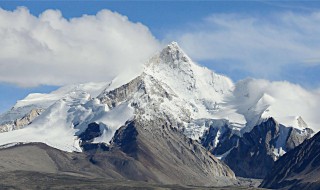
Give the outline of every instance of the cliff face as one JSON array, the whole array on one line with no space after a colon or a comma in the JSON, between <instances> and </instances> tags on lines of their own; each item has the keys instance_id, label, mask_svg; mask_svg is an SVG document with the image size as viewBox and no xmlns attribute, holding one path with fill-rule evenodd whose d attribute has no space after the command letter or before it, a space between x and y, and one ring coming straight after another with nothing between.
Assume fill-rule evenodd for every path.
<instances>
[{"instance_id":1,"label":"cliff face","mask_svg":"<svg viewBox=\"0 0 320 190\"><path fill-rule=\"evenodd\" d=\"M302 144L290 151L278 160L272 168L271 172L266 176L261 185L261 187L267 188L278 189L282 188L285 189L308 189L315 190L320 189L320 133L318 133L313 137L303 142Z\"/></svg>"},{"instance_id":2,"label":"cliff face","mask_svg":"<svg viewBox=\"0 0 320 190\"><path fill-rule=\"evenodd\" d=\"M286 127L280 124L274 118L270 118L256 126L249 132L240 135L233 132L231 124L229 122L225 121L219 125L214 123L204 135L201 141L203 146L210 150L214 155L218 156L234 171L237 176L253 178L264 178L272 167L277 159L300 144L306 139L310 138L313 133L311 129L307 128L302 130L290 127Z\"/></svg>"}]
</instances>

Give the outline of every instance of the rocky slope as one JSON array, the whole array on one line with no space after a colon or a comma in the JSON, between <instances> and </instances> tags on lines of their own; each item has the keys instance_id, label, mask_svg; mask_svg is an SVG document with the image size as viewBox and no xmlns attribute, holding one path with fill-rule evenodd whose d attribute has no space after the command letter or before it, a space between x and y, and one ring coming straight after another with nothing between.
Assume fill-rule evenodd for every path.
<instances>
[{"instance_id":1,"label":"rocky slope","mask_svg":"<svg viewBox=\"0 0 320 190\"><path fill-rule=\"evenodd\" d=\"M235 178L234 173L229 168L208 152L199 144L181 134L177 129L173 127L169 120L164 120L161 118L155 118L149 121L146 121L141 118L136 118L134 121L127 122L125 126L120 128L116 133L111 143L111 152L116 152L121 151L144 167L144 170L138 172L134 172L136 177L144 177L149 176L145 180L149 180L158 182L186 184L191 185L219 185L232 184L232 182ZM124 168L124 176L128 174L126 170ZM92 158L98 160L97 155Z\"/></svg>"},{"instance_id":2,"label":"rocky slope","mask_svg":"<svg viewBox=\"0 0 320 190\"><path fill-rule=\"evenodd\" d=\"M310 139L307 140L300 145L294 149L290 151L278 160L273 167L270 173L266 176L261 185L261 187L276 189L308 189L313 190L320 189L320 182L319 178L320 174L320 132L315 135Z\"/></svg>"}]
</instances>

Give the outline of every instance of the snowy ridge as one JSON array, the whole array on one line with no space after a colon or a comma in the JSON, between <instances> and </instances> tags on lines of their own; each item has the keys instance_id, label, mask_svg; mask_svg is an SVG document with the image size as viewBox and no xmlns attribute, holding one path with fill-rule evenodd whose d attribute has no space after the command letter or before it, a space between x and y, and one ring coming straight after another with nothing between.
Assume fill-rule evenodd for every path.
<instances>
[{"instance_id":1,"label":"snowy ridge","mask_svg":"<svg viewBox=\"0 0 320 190\"><path fill-rule=\"evenodd\" d=\"M19 101L14 105L12 109L0 115L0 124L9 123L17 119L21 118L32 110L35 109L46 109L57 101L65 97L70 93L77 91L82 91L87 92L93 97L97 96L103 89L111 84L103 81L102 83L89 83L81 84L69 85L59 88L59 89L48 94L42 93L34 93L30 94L25 98Z\"/></svg>"},{"instance_id":2,"label":"snowy ridge","mask_svg":"<svg viewBox=\"0 0 320 190\"><path fill-rule=\"evenodd\" d=\"M89 93L92 97L96 97L103 89L110 85L110 83L102 82L100 83L88 83L80 84L68 85L60 88L48 94L36 93L29 94L27 97L22 100L18 101L14 107L13 108L23 107L31 105L36 105L40 107L47 107L51 105L56 101L71 93L78 91L83 91Z\"/></svg>"}]
</instances>

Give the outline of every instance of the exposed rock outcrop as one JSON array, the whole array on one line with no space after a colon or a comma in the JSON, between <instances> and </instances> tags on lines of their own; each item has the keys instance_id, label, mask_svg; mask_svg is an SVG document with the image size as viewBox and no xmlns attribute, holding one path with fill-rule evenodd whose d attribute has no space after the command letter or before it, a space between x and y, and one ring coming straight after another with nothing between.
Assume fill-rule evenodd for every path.
<instances>
[{"instance_id":1,"label":"exposed rock outcrop","mask_svg":"<svg viewBox=\"0 0 320 190\"><path fill-rule=\"evenodd\" d=\"M14 130L20 129L28 125L45 110L41 109L32 109L32 110L21 118L17 119L16 119L12 122L7 123L0 125L0 132L6 132Z\"/></svg>"}]
</instances>

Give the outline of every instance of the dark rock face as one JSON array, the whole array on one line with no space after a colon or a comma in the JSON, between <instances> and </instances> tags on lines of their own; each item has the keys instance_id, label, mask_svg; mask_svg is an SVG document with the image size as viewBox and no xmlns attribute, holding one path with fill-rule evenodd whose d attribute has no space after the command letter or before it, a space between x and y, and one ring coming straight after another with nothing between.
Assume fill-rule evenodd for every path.
<instances>
[{"instance_id":1,"label":"dark rock face","mask_svg":"<svg viewBox=\"0 0 320 190\"><path fill-rule=\"evenodd\" d=\"M272 166L274 162L274 158L272 154L274 148L279 134L279 127L273 119L270 119L260 125L255 127L251 132L244 134L242 138L240 138L237 146L232 149L228 155L224 158L224 162L239 176L244 177L259 178L263 178Z\"/></svg>"},{"instance_id":2,"label":"dark rock face","mask_svg":"<svg viewBox=\"0 0 320 190\"><path fill-rule=\"evenodd\" d=\"M97 137L101 136L102 132L101 133L99 124L95 123L90 123L85 131L79 135L79 138L83 141L88 141L92 140Z\"/></svg>"},{"instance_id":3,"label":"dark rock face","mask_svg":"<svg viewBox=\"0 0 320 190\"><path fill-rule=\"evenodd\" d=\"M317 133L314 137L305 141L294 149L290 151L278 160L274 165L270 173L266 176L261 185L261 187L267 188L278 189L282 188L285 189L302 189L319 190L320 188L320 133Z\"/></svg>"},{"instance_id":4,"label":"dark rock face","mask_svg":"<svg viewBox=\"0 0 320 190\"><path fill-rule=\"evenodd\" d=\"M99 151L97 150L105 151L109 151L109 147L106 144L102 143L84 143L86 144L82 144L81 146L83 150L88 152L89 151Z\"/></svg>"},{"instance_id":5,"label":"dark rock face","mask_svg":"<svg viewBox=\"0 0 320 190\"><path fill-rule=\"evenodd\" d=\"M99 149L105 151L109 150L109 146L108 148L104 143L92 143L94 139L95 138L101 136L103 131L101 131L100 125L96 123L90 123L85 131L79 135L79 139L81 140L80 145L81 147L84 151L97 150Z\"/></svg>"},{"instance_id":6,"label":"dark rock face","mask_svg":"<svg viewBox=\"0 0 320 190\"><path fill-rule=\"evenodd\" d=\"M137 137L138 133L134 125L134 122L129 122L125 125L128 127L123 127L116 131L115 135L115 138L113 138L113 142L115 146L119 147L122 151L129 155L133 157L136 157L137 155L137 147L138 149L137 141Z\"/></svg>"},{"instance_id":7,"label":"dark rock face","mask_svg":"<svg viewBox=\"0 0 320 190\"><path fill-rule=\"evenodd\" d=\"M211 126L201 140L202 145L212 152L214 155L221 156L222 154L222 160L235 172L236 176L252 178L264 178L271 168L276 160L286 152L291 150L295 147L300 144L306 139L310 137L313 132L310 128L304 131L300 131L291 127L286 127L276 122L273 118L269 118L269 119L254 127L251 131L240 136L232 133L232 130L227 123L222 127ZM219 138L219 143L215 146L211 146L216 138ZM216 136L219 130L219 137Z\"/></svg>"},{"instance_id":8,"label":"dark rock face","mask_svg":"<svg viewBox=\"0 0 320 190\"><path fill-rule=\"evenodd\" d=\"M237 145L240 137L239 136L234 134L232 130L232 126L230 126L230 123L226 120L221 120L223 121L218 123L221 125L216 125L216 123L213 123L213 125L209 126L209 128L204 134L200 140L201 144L208 150L215 155L219 156L222 155L230 150Z\"/></svg>"}]
</instances>

